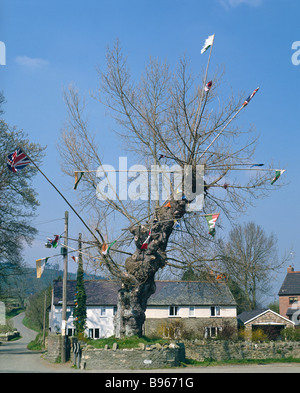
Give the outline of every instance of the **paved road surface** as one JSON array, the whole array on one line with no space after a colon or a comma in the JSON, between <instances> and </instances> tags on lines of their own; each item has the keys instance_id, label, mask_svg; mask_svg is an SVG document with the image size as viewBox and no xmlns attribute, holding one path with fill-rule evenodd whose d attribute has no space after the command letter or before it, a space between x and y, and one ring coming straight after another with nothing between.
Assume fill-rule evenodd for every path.
<instances>
[{"instance_id":1,"label":"paved road surface","mask_svg":"<svg viewBox=\"0 0 300 393\"><path fill-rule=\"evenodd\" d=\"M41 353L30 351L26 348L28 343L34 339L37 333L25 327L21 322L24 317L23 313L14 318L14 326L20 333L22 338L16 341L4 342L0 346L0 373L91 373L103 373L107 374L126 373L129 379L129 374L147 374L158 373L162 373L177 376L174 374L198 373L196 374L219 373L300 373L300 364L280 364L258 365L232 365L201 367L192 367L155 370L150 370L146 372L143 370L117 370L113 371L109 370L78 370L71 367L71 363L61 364L53 364L45 360L41 357Z\"/></svg>"},{"instance_id":2,"label":"paved road surface","mask_svg":"<svg viewBox=\"0 0 300 393\"><path fill-rule=\"evenodd\" d=\"M70 364L63 365L50 363L43 359L40 352L31 351L26 348L28 343L34 339L37 333L36 332L25 327L22 323L24 316L24 312L14 318L14 327L19 331L22 338L15 341L3 342L0 346L0 372L4 373L23 372L74 372L78 371L70 368Z\"/></svg>"}]
</instances>

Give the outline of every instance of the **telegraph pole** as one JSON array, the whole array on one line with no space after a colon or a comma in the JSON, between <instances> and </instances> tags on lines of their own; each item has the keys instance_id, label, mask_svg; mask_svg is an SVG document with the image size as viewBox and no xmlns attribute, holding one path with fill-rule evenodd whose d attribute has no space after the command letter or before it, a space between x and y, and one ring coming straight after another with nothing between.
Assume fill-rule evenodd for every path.
<instances>
[{"instance_id":1,"label":"telegraph pole","mask_svg":"<svg viewBox=\"0 0 300 393\"><path fill-rule=\"evenodd\" d=\"M44 303L44 307L43 324L43 345L45 348L45 339L46 323L46 306L47 294L47 290L45 290Z\"/></svg>"},{"instance_id":2,"label":"telegraph pole","mask_svg":"<svg viewBox=\"0 0 300 393\"><path fill-rule=\"evenodd\" d=\"M62 341L61 362L64 363L66 362L67 336L66 334L67 320L66 316L67 300L67 284L68 262L68 254L67 250L68 240L68 211L65 211L64 237L63 258L64 262L63 285L63 291L62 314L62 325L61 327Z\"/></svg>"}]
</instances>

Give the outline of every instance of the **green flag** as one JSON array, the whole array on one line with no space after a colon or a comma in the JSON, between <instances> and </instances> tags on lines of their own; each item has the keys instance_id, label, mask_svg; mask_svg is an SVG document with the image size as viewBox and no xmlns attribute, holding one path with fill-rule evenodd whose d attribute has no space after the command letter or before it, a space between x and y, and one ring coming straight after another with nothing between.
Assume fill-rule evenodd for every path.
<instances>
[{"instance_id":1,"label":"green flag","mask_svg":"<svg viewBox=\"0 0 300 393\"><path fill-rule=\"evenodd\" d=\"M113 245L114 244L116 243L116 240L114 241L111 243L110 243L109 247L105 242L102 246L102 254L105 255L109 254L110 249Z\"/></svg>"},{"instance_id":2,"label":"green flag","mask_svg":"<svg viewBox=\"0 0 300 393\"><path fill-rule=\"evenodd\" d=\"M75 184L73 188L74 188L75 191L76 189L78 184L82 177L84 173L84 172L75 171Z\"/></svg>"},{"instance_id":3,"label":"green flag","mask_svg":"<svg viewBox=\"0 0 300 393\"><path fill-rule=\"evenodd\" d=\"M220 214L218 213L216 214L210 214L206 215L206 219L209 227L209 234L213 236L214 238L215 234L215 225L218 218Z\"/></svg>"},{"instance_id":4,"label":"green flag","mask_svg":"<svg viewBox=\"0 0 300 393\"><path fill-rule=\"evenodd\" d=\"M285 171L286 170L276 170L275 173L275 175L271 182L271 185L273 185L278 179Z\"/></svg>"}]
</instances>

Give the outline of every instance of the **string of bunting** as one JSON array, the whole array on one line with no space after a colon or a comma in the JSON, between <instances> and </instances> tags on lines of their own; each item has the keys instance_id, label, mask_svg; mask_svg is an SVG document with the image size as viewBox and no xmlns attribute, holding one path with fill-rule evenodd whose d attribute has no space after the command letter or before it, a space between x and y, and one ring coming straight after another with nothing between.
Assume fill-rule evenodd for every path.
<instances>
[{"instance_id":1,"label":"string of bunting","mask_svg":"<svg viewBox=\"0 0 300 393\"><path fill-rule=\"evenodd\" d=\"M99 243L95 235L71 205L55 186L50 181L39 168L22 149L18 147L15 151L7 156L7 166L10 171L15 173L24 168L31 163L35 166L63 198L83 223L96 240L97 247ZM195 133L199 114L201 117L204 107L200 115L204 91L208 93L212 86L212 81L206 82L207 74L212 48L214 41L215 33L206 39L200 54L202 54L211 48L206 70L206 73L200 99L196 114ZM230 123L238 114L241 110L247 106L259 89L258 86L244 101L239 110L234 114L201 154L200 160ZM214 213L212 214L204 214L209 228L209 234L214 237L216 223L221 213ZM154 212L150 224L150 228L147 237L141 246L141 250L147 250L151 240L151 234L153 223L164 221L158 221ZM102 235L98 232L102 239L101 254L108 255L113 245L117 243L122 234L118 239L108 243L103 239ZM36 259L37 277L40 278L44 270L46 264L51 257ZM54 239L47 238L46 248L57 248L60 237L59 235L54 235ZM75 179L74 190L76 190L78 185L82 178L85 172L95 172L78 170L75 173ZM285 169L276 169L275 174L271 181L271 186L275 183L285 171ZM265 164L252 164L250 168L229 168L233 170L257 170ZM176 159L164 154L159 154L158 161L163 158ZM174 224L173 228L179 228L180 224L179 220L173 219ZM171 208L171 202L167 201L161 206L165 208ZM229 185L225 183L222 187L226 189ZM217 168L207 168L207 170L217 170ZM64 245L62 246L77 251L68 246ZM133 225L136 225L143 220L139 220ZM76 257L72 256L72 258L76 263ZM186 199L183 193L181 199ZM262 170L272 170L270 169L259 169ZM123 252L119 250L112 250L114 251ZM207 95L204 104L205 107ZM167 222L172 220L163 220ZM131 254L124 252L126 254Z\"/></svg>"}]
</instances>

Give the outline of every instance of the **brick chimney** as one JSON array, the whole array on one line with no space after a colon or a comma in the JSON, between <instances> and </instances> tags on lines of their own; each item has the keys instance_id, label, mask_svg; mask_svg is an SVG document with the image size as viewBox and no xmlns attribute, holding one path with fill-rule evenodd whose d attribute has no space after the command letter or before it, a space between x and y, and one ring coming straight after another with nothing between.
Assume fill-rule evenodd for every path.
<instances>
[{"instance_id":1,"label":"brick chimney","mask_svg":"<svg viewBox=\"0 0 300 393\"><path fill-rule=\"evenodd\" d=\"M287 273L291 273L294 272L294 269L290 264L287 269Z\"/></svg>"}]
</instances>

